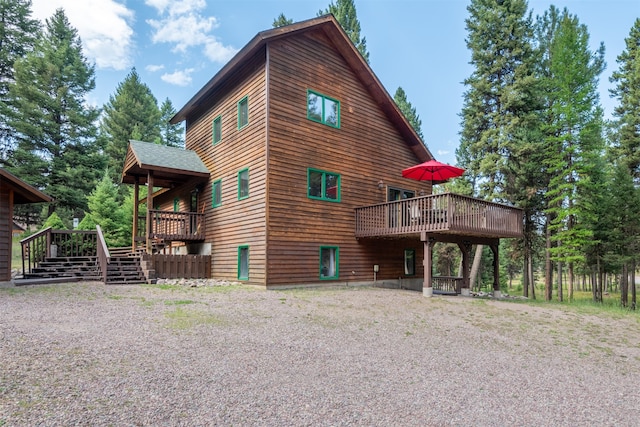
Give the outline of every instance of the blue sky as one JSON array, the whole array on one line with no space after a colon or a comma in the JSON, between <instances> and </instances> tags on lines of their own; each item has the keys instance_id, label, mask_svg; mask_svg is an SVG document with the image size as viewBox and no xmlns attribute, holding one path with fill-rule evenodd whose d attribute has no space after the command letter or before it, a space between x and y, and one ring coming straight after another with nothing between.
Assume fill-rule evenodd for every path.
<instances>
[{"instance_id":1,"label":"blue sky","mask_svg":"<svg viewBox=\"0 0 640 427\"><path fill-rule=\"evenodd\" d=\"M87 56L96 66L96 89L88 101L102 107L133 66L161 103L167 96L178 110L242 47L260 31L271 28L272 22L281 12L295 21L312 18L329 4L329 0L32 0L34 17L43 20L51 16L56 8L63 7L72 25L78 29ZM400 85L420 116L426 144L438 160L455 164L455 150L459 144L460 114L465 88L461 82L473 71L469 65L470 55L465 43L466 33L465 24L467 0L355 0L358 16L370 55L370 66L392 96ZM608 118L616 102L608 97L609 77L617 67L616 58L625 48L624 42L636 18L640 17L640 0L529 0L529 7L535 15L542 14L552 3L561 9L565 7L589 28L592 49L605 42L607 67L600 80L600 98Z\"/></svg>"}]
</instances>

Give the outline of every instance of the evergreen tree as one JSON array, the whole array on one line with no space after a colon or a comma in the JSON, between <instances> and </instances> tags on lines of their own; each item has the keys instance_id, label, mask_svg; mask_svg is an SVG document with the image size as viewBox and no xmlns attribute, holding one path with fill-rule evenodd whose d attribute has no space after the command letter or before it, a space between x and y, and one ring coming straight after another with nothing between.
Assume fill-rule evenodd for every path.
<instances>
[{"instance_id":1,"label":"evergreen tree","mask_svg":"<svg viewBox=\"0 0 640 427\"><path fill-rule=\"evenodd\" d=\"M360 36L361 27L358 18L354 0L336 0L335 4L333 0L325 11L319 10L318 16L331 13L338 21L367 63L369 63L369 53L366 46L366 38Z\"/></svg>"},{"instance_id":2,"label":"evergreen tree","mask_svg":"<svg viewBox=\"0 0 640 427\"><path fill-rule=\"evenodd\" d=\"M184 148L184 138L183 125L182 123L176 124L171 124L170 120L177 112L169 98L166 98L160 108L161 115L160 124L160 131L163 144L168 146Z\"/></svg>"},{"instance_id":3,"label":"evergreen tree","mask_svg":"<svg viewBox=\"0 0 640 427\"><path fill-rule=\"evenodd\" d=\"M468 89L464 95L464 104L461 114L462 120L461 143L456 153L458 164L467 169L467 178L476 186L473 193L498 201L504 200L515 201L525 209L525 234L524 247L525 277L525 295L528 295L528 284L533 285L531 269L535 236L535 209L533 201L538 183L535 167L530 156L538 151L536 146L537 112L540 106L536 96L535 62L537 57L533 45L533 22L525 0L472 0L467 8L470 16L465 20L468 33L467 46L471 52L471 61L474 71L464 82Z\"/></svg>"},{"instance_id":4,"label":"evergreen tree","mask_svg":"<svg viewBox=\"0 0 640 427\"><path fill-rule=\"evenodd\" d=\"M619 102L613 113L617 120L617 153L620 159L626 162L630 172L636 180L640 180L640 18L638 18L631 29L629 35L625 40L626 48L617 58L618 70L614 71L610 79L616 86L610 90L612 96L616 98Z\"/></svg>"},{"instance_id":5,"label":"evergreen tree","mask_svg":"<svg viewBox=\"0 0 640 427\"><path fill-rule=\"evenodd\" d=\"M89 209L86 216L82 222L82 227L100 225L104 234L107 245L111 247L115 246L118 247L130 244L131 240L126 240L125 227L131 227L131 222L125 225L125 217L121 205L118 201L118 189L109 176L109 172L105 172L102 179L88 197L88 201Z\"/></svg>"},{"instance_id":6,"label":"evergreen tree","mask_svg":"<svg viewBox=\"0 0 640 427\"><path fill-rule=\"evenodd\" d=\"M416 109L407 99L406 94L402 88L399 86L394 95L394 100L396 104L407 119L420 138L420 139L424 140L421 128L422 123L420 118L416 111Z\"/></svg>"},{"instance_id":7,"label":"evergreen tree","mask_svg":"<svg viewBox=\"0 0 640 427\"><path fill-rule=\"evenodd\" d=\"M95 144L96 129L95 125L99 112L85 103L86 96L95 88L94 69L83 55L81 42L76 30L70 24L61 8L46 23L45 31L37 41L34 50L15 62L15 82L9 86L9 103L13 109L9 123L17 131L17 145L10 162L10 169L45 191L54 198L55 202L49 205L49 215L59 206L71 212L78 212L86 209L86 195L98 180L101 157Z\"/></svg>"},{"instance_id":8,"label":"evergreen tree","mask_svg":"<svg viewBox=\"0 0 640 427\"><path fill-rule=\"evenodd\" d=\"M574 264L584 262L587 247L593 242L593 230L586 226L591 223L592 207L588 194L592 194L590 176L596 163L595 159L603 154L604 146L602 135L602 112L597 93L598 77L604 69L604 45L594 52L589 49L589 34L586 27L564 9L551 40L548 73L551 78L547 95L550 115L547 136L546 165L550 180L546 196L548 201L547 211L553 218L550 222L551 240L557 244L550 249L553 260L567 264L569 299L573 297ZM561 286L558 299L562 299Z\"/></svg>"},{"instance_id":9,"label":"evergreen tree","mask_svg":"<svg viewBox=\"0 0 640 427\"><path fill-rule=\"evenodd\" d=\"M31 18L31 0L0 0L0 166L4 163L13 147L15 140L15 132L9 124L8 95L9 85L14 82L14 63L32 50L40 27L38 21Z\"/></svg>"},{"instance_id":10,"label":"evergreen tree","mask_svg":"<svg viewBox=\"0 0 640 427\"><path fill-rule=\"evenodd\" d=\"M129 140L134 139L150 142L160 143L162 139L160 129L160 123L161 113L156 100L149 87L141 81L135 67L118 86L114 95L110 96L109 102L105 105L100 127L101 137L105 143L105 151L108 157L108 167L113 181L118 183L120 176Z\"/></svg>"},{"instance_id":11,"label":"evergreen tree","mask_svg":"<svg viewBox=\"0 0 640 427\"><path fill-rule=\"evenodd\" d=\"M293 20L285 17L284 13L280 13L280 15L273 21L272 26L273 28L277 28L293 24Z\"/></svg>"}]
</instances>

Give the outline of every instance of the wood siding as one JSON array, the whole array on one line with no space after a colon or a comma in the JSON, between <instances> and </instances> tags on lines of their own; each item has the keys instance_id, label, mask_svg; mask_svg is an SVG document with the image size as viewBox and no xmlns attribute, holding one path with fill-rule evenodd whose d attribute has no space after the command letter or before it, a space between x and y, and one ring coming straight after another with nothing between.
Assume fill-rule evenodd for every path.
<instances>
[{"instance_id":1,"label":"wood siding","mask_svg":"<svg viewBox=\"0 0 640 427\"><path fill-rule=\"evenodd\" d=\"M0 177L0 281L7 281L11 280L11 261L13 214L13 190L8 187Z\"/></svg>"},{"instance_id":2,"label":"wood siding","mask_svg":"<svg viewBox=\"0 0 640 427\"><path fill-rule=\"evenodd\" d=\"M278 285L319 283L319 251L321 246L339 246L339 281L371 281L373 274L373 264L381 265L378 279L397 279L404 276L403 261L404 249L416 248L416 259L422 260L422 245L420 240L360 242L355 238L355 208L386 201L386 186L430 193L430 184L403 179L400 171L420 162L361 82L322 32L310 32L297 37L289 37L269 42L269 167L268 254L268 285ZM341 202L334 202L308 199L307 194L307 168L341 174ZM340 128L336 129L307 119L307 89L340 101ZM421 276L423 269L420 261L416 265L416 273ZM383 189L377 188L380 180L384 183Z\"/></svg>"},{"instance_id":3,"label":"wood siding","mask_svg":"<svg viewBox=\"0 0 640 427\"><path fill-rule=\"evenodd\" d=\"M249 283L266 285L266 226L265 222L266 202L266 98L265 51L263 50L222 85L213 97L208 98L205 106L188 118L186 133L186 148L196 151L211 173L210 179L199 196L199 211L203 205L206 218L206 242L211 243L211 276L219 279L238 280L238 246L249 246ZM238 201L238 171L249 168L249 197ZM249 124L238 130L237 103L248 95L249 109ZM219 207L212 208L212 183L222 179L222 203ZM213 146L212 129L213 119L222 116L222 140Z\"/></svg>"}]
</instances>

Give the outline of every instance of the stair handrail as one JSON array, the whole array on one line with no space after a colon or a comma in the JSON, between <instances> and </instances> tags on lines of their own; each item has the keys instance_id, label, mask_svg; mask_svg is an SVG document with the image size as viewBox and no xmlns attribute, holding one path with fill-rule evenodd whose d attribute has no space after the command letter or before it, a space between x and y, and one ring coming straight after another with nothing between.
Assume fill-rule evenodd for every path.
<instances>
[{"instance_id":1,"label":"stair handrail","mask_svg":"<svg viewBox=\"0 0 640 427\"><path fill-rule=\"evenodd\" d=\"M107 278L107 271L111 256L107 245L100 225L96 225L98 245L97 246L97 251L98 261L100 268L102 277L102 281L106 284Z\"/></svg>"},{"instance_id":2,"label":"stair handrail","mask_svg":"<svg viewBox=\"0 0 640 427\"><path fill-rule=\"evenodd\" d=\"M37 266L38 263L44 261L44 259L50 256L51 237L52 227L48 227L21 240L20 241L22 253L22 269L23 275L27 272L25 268L25 259L28 263L28 273L31 273L32 269Z\"/></svg>"}]
</instances>

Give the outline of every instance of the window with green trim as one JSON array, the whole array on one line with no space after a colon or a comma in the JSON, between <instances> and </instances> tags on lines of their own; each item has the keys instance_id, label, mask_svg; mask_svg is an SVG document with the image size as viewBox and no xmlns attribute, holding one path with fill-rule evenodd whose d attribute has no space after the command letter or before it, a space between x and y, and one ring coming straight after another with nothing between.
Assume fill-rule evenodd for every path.
<instances>
[{"instance_id":1,"label":"window with green trim","mask_svg":"<svg viewBox=\"0 0 640 427\"><path fill-rule=\"evenodd\" d=\"M415 250L413 249L405 249L404 252L404 274L408 276L412 276L415 275Z\"/></svg>"},{"instance_id":2,"label":"window with green trim","mask_svg":"<svg viewBox=\"0 0 640 427\"><path fill-rule=\"evenodd\" d=\"M179 210L179 202L180 202L179 198L174 198L173 203L173 210L174 212L178 212Z\"/></svg>"},{"instance_id":3,"label":"window with green trim","mask_svg":"<svg viewBox=\"0 0 640 427\"><path fill-rule=\"evenodd\" d=\"M340 201L340 181L341 183L340 175L335 173L308 168L308 197L314 199L338 202Z\"/></svg>"},{"instance_id":4,"label":"window with green trim","mask_svg":"<svg viewBox=\"0 0 640 427\"><path fill-rule=\"evenodd\" d=\"M237 278L240 280L249 280L249 245L238 246L238 271Z\"/></svg>"},{"instance_id":5,"label":"window with green trim","mask_svg":"<svg viewBox=\"0 0 640 427\"><path fill-rule=\"evenodd\" d=\"M212 128L212 132L213 136L212 137L213 143L214 145L221 141L221 135L222 129L221 116L217 116L213 121Z\"/></svg>"},{"instance_id":6,"label":"window with green trim","mask_svg":"<svg viewBox=\"0 0 640 427\"><path fill-rule=\"evenodd\" d=\"M238 201L249 197L249 169L245 168L238 172Z\"/></svg>"},{"instance_id":7,"label":"window with green trim","mask_svg":"<svg viewBox=\"0 0 640 427\"><path fill-rule=\"evenodd\" d=\"M222 197L221 188L222 180L220 179L215 181L214 180L212 187L212 207L217 207L221 205L222 201Z\"/></svg>"},{"instance_id":8,"label":"window with green trim","mask_svg":"<svg viewBox=\"0 0 640 427\"><path fill-rule=\"evenodd\" d=\"M339 248L334 246L320 246L320 279L324 280L337 279L339 276Z\"/></svg>"},{"instance_id":9,"label":"window with green trim","mask_svg":"<svg viewBox=\"0 0 640 427\"><path fill-rule=\"evenodd\" d=\"M249 112L248 105L248 96L246 96L240 100L237 105L238 117L238 129L241 129L247 125L249 121L248 116Z\"/></svg>"},{"instance_id":10,"label":"window with green trim","mask_svg":"<svg viewBox=\"0 0 640 427\"><path fill-rule=\"evenodd\" d=\"M309 90L307 92L307 115L308 119L328 125L336 128L340 128L340 103L339 101L322 94Z\"/></svg>"}]
</instances>

